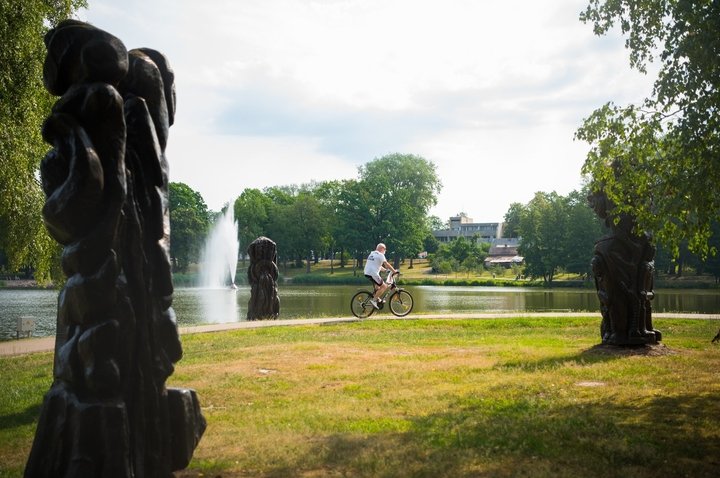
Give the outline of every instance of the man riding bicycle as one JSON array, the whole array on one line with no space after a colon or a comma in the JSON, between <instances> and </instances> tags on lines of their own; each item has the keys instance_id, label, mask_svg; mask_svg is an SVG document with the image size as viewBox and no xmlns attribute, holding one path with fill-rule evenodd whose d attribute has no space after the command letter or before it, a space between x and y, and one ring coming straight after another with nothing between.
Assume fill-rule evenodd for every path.
<instances>
[{"instance_id":1,"label":"man riding bicycle","mask_svg":"<svg viewBox=\"0 0 720 478\"><path fill-rule=\"evenodd\" d=\"M375 290L373 298L370 301L374 308L379 310L378 300L386 290L388 286L380 276L380 272L389 269L396 273L397 271L386 259L385 255L386 247L384 243L379 243L376 248L376 250L371 252L366 261L364 272L364 275L373 283Z\"/></svg>"}]
</instances>

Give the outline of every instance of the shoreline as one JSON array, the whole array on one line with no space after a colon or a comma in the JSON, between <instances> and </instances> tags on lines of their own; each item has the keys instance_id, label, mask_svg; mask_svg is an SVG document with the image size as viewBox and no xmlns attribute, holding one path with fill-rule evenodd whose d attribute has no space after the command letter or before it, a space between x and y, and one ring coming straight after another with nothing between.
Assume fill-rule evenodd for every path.
<instances>
[{"instance_id":1,"label":"shoreline","mask_svg":"<svg viewBox=\"0 0 720 478\"><path fill-rule=\"evenodd\" d=\"M594 285L593 281L570 280L556 280L550 285L545 285L540 281L516 281L508 279L454 278L439 277L437 278L414 278L402 280L400 284L404 286L418 286L503 287L534 288L551 290L565 288L594 290ZM678 278L663 279L656 279L654 288L658 290L667 289L676 290L680 289L695 290L715 290L720 291L720 285L707 281ZM282 278L282 284L304 286L345 285L363 285L367 282L363 279L354 279L340 278L336 280L330 279L318 279L317 274L304 281L301 276ZM10 280L0 280L0 290L50 290L57 289L53 283L42 285L31 279L14 279ZM174 281L175 288L192 288L199 287L183 280ZM240 281L237 285L247 285Z\"/></svg>"},{"instance_id":2,"label":"shoreline","mask_svg":"<svg viewBox=\"0 0 720 478\"><path fill-rule=\"evenodd\" d=\"M4 289L13 290L23 290L27 289L46 290L51 290L55 288L54 284L42 285L38 284L35 280L31 279L13 279L11 280L0 280L0 290Z\"/></svg>"}]
</instances>

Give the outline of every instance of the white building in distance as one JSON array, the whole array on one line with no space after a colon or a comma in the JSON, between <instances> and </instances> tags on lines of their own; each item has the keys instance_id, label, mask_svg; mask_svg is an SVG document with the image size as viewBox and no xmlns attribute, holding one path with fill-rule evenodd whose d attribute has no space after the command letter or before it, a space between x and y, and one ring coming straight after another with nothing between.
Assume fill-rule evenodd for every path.
<instances>
[{"instance_id":1,"label":"white building in distance","mask_svg":"<svg viewBox=\"0 0 720 478\"><path fill-rule=\"evenodd\" d=\"M455 216L449 218L448 228L431 232L440 243L448 243L460 237L470 240L476 239L477 241L491 244L490 250L485 262L486 266L499 265L505 267L509 267L514 264L523 264L523 257L519 256L517 250L520 242L519 238L502 238L502 223L495 222L485 223L476 223L463 212Z\"/></svg>"}]
</instances>

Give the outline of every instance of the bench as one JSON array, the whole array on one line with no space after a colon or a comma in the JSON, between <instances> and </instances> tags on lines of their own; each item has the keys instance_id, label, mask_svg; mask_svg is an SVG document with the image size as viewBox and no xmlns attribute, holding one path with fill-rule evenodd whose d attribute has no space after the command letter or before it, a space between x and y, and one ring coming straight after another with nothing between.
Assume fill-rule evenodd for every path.
<instances>
[{"instance_id":1,"label":"bench","mask_svg":"<svg viewBox=\"0 0 720 478\"><path fill-rule=\"evenodd\" d=\"M19 339L21 335L28 337L32 336L33 332L34 332L36 323L34 318L29 316L22 316L17 318L17 326L16 331L17 335L17 339Z\"/></svg>"}]
</instances>

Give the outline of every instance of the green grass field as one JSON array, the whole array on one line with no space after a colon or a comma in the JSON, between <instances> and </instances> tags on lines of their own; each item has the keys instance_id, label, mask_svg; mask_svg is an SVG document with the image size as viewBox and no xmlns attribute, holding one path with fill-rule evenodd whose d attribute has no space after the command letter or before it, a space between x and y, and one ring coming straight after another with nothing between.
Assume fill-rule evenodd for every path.
<instances>
[{"instance_id":1,"label":"green grass field","mask_svg":"<svg viewBox=\"0 0 720 478\"><path fill-rule=\"evenodd\" d=\"M581 477L715 477L720 469L720 346L709 343L719 325L718 321L655 319L665 336L664 345L649 349L618 350L599 346L599 318L520 318L483 320L381 320L319 326L275 327L183 336L185 355L167 385L196 388L209 426L188 469L180 476L233 477ZM52 354L0 358L0 476L20 476L32 441L41 399L51 382Z\"/></svg>"}]
</instances>

